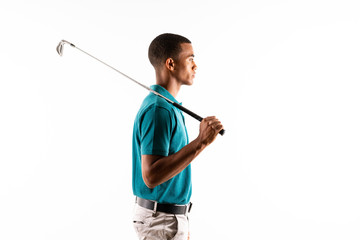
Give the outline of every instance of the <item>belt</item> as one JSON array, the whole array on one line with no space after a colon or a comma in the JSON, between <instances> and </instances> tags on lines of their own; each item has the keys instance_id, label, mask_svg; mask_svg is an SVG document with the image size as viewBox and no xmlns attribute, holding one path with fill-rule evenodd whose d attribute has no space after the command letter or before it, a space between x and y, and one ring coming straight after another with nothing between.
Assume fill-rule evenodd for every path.
<instances>
[{"instance_id":1,"label":"belt","mask_svg":"<svg viewBox=\"0 0 360 240\"><path fill-rule=\"evenodd\" d=\"M155 212L161 212L171 214L177 214L188 215L186 214L190 212L192 205L191 201L190 203L186 205L166 204L158 203L155 201L144 199L137 197L136 198L136 202L138 205L147 209L153 210Z\"/></svg>"}]
</instances>

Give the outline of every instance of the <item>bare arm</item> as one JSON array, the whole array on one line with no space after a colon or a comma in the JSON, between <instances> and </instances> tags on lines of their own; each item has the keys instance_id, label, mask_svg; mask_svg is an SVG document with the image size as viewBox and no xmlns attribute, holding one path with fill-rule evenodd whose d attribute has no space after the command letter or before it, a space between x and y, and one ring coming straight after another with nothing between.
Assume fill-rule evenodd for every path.
<instances>
[{"instance_id":1,"label":"bare arm","mask_svg":"<svg viewBox=\"0 0 360 240\"><path fill-rule=\"evenodd\" d=\"M150 188L154 188L159 185L174 177L183 170L209 145L213 142L223 127L220 121L214 117L206 117L200 124L200 129L198 137L175 154L164 157L165 156L151 155L142 155L142 174L145 184Z\"/></svg>"}]
</instances>

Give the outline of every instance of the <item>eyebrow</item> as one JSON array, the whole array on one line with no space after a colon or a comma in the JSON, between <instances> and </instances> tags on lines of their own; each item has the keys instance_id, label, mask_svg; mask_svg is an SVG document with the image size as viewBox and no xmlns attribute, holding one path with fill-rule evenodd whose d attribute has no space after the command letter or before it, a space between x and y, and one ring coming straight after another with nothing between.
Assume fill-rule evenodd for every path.
<instances>
[{"instance_id":1,"label":"eyebrow","mask_svg":"<svg viewBox=\"0 0 360 240\"><path fill-rule=\"evenodd\" d=\"M196 55L192 54L187 57L196 57L194 56Z\"/></svg>"}]
</instances>

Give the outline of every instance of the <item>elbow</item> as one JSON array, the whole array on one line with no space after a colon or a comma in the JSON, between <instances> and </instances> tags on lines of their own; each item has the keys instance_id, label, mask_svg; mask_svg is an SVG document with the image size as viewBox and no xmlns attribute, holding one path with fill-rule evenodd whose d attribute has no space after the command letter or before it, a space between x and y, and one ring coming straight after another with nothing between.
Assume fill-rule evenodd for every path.
<instances>
[{"instance_id":1,"label":"elbow","mask_svg":"<svg viewBox=\"0 0 360 240\"><path fill-rule=\"evenodd\" d=\"M145 185L150 189L153 189L157 186L154 184L150 183L146 181L144 181Z\"/></svg>"},{"instance_id":2,"label":"elbow","mask_svg":"<svg viewBox=\"0 0 360 240\"><path fill-rule=\"evenodd\" d=\"M161 156L146 155L142 155L142 175L143 181L148 188L152 189L161 184L161 174L159 174L159 171L158 164L153 164L158 161Z\"/></svg>"},{"instance_id":3,"label":"elbow","mask_svg":"<svg viewBox=\"0 0 360 240\"><path fill-rule=\"evenodd\" d=\"M154 177L155 176L153 176L149 173L144 173L144 171L142 175L143 179L143 180L146 186L150 189L151 189L155 188L158 184L155 182Z\"/></svg>"}]
</instances>

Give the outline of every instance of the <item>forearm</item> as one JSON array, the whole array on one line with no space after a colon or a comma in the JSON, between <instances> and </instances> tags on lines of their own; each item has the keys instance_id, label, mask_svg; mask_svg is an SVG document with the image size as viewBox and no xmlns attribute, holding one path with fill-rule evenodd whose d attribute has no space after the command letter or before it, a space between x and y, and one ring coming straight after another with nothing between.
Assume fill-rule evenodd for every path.
<instances>
[{"instance_id":1,"label":"forearm","mask_svg":"<svg viewBox=\"0 0 360 240\"><path fill-rule=\"evenodd\" d=\"M153 188L167 181L175 176L185 169L200 153L206 147L197 137L196 139L184 147L179 151L174 154L164 157L159 156L150 164L143 164L143 178L146 184L149 188Z\"/></svg>"},{"instance_id":2,"label":"forearm","mask_svg":"<svg viewBox=\"0 0 360 240\"><path fill-rule=\"evenodd\" d=\"M167 181L175 176L185 169L207 146L213 142L222 128L222 124L217 118L213 117L207 117L200 122L200 127L199 136L193 141L184 147L176 153L166 157L161 156L147 155L142 155L142 171L143 179L145 183L149 188L153 188Z\"/></svg>"}]
</instances>

